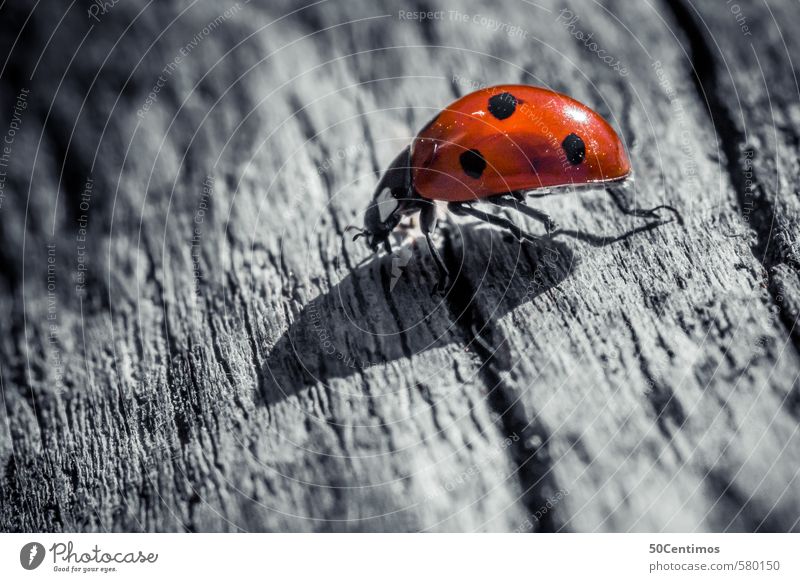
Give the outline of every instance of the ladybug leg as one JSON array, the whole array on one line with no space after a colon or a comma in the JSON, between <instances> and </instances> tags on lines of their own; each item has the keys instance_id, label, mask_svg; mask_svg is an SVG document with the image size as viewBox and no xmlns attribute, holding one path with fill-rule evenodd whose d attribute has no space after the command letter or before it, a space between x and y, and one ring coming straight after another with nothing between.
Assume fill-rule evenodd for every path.
<instances>
[{"instance_id":1,"label":"ladybug leg","mask_svg":"<svg viewBox=\"0 0 800 582\"><path fill-rule=\"evenodd\" d=\"M606 188L607 192L618 209L624 214L637 217L648 218L654 218L659 219L662 217L658 214L658 210L664 209L674 213L680 222L681 218L680 213L673 207L669 205L661 205L648 209L630 208L624 199L624 196L620 188L612 186Z\"/></svg>"},{"instance_id":2,"label":"ladybug leg","mask_svg":"<svg viewBox=\"0 0 800 582\"><path fill-rule=\"evenodd\" d=\"M436 230L437 219L436 206L432 203L423 206L420 211L420 226L425 238L430 252L436 265L438 273L438 281L433 290L434 293L441 293L446 289L449 282L449 272L441 256L432 239L432 233Z\"/></svg>"},{"instance_id":3,"label":"ladybug leg","mask_svg":"<svg viewBox=\"0 0 800 582\"><path fill-rule=\"evenodd\" d=\"M522 231L516 224L505 218L484 212L464 203L451 202L447 205L449 210L458 215L468 215L493 225L507 229L520 242L528 241L533 242L540 240L540 238Z\"/></svg>"},{"instance_id":4,"label":"ladybug leg","mask_svg":"<svg viewBox=\"0 0 800 582\"><path fill-rule=\"evenodd\" d=\"M611 244L619 242L641 233L655 229L670 221L654 221L633 229L616 237L600 235L573 230L560 230L554 233L554 236L566 236L571 237L586 243L591 246L601 248Z\"/></svg>"},{"instance_id":5,"label":"ladybug leg","mask_svg":"<svg viewBox=\"0 0 800 582\"><path fill-rule=\"evenodd\" d=\"M549 236L558 227L554 220L547 214L529 206L524 201L524 194L517 192L511 192L513 199L506 196L501 196L489 198L488 201L496 205L508 208L512 208L527 216L541 222L544 226Z\"/></svg>"}]
</instances>

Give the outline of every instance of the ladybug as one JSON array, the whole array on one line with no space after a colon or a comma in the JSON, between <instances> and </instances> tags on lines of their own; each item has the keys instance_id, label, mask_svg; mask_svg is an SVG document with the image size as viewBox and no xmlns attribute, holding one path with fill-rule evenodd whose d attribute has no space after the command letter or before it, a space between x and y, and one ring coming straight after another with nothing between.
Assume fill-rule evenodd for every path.
<instances>
[{"instance_id":1,"label":"ladybug","mask_svg":"<svg viewBox=\"0 0 800 582\"><path fill-rule=\"evenodd\" d=\"M548 215L525 204L526 197L543 197L563 188L601 185L614 194L610 187L630 177L632 173L631 164L618 134L599 114L571 97L544 88L522 85L501 85L478 90L459 99L437 114L396 158L382 176L364 218L364 226L354 238L365 237L368 246L376 253L382 245L390 253L389 235L406 215L420 213L420 225L439 273L438 292L446 286L450 274L432 240L437 220L436 201L446 202L448 210L459 215L468 215L508 230L520 241L535 241L537 237L524 232L510 220L474 207L478 202L503 207L511 207L544 224L548 235L554 234L555 224ZM658 218L657 210L664 208L677 213L674 208L664 205L647 210L628 209L618 196L611 196L622 212L637 216Z\"/></svg>"}]
</instances>

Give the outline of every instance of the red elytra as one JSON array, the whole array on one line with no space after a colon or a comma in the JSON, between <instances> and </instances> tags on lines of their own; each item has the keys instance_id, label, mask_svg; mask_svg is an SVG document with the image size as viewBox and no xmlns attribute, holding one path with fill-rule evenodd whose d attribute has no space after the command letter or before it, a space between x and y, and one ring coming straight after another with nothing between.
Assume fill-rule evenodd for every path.
<instances>
[{"instance_id":1,"label":"red elytra","mask_svg":"<svg viewBox=\"0 0 800 582\"><path fill-rule=\"evenodd\" d=\"M519 85L502 85L472 92L443 109L412 141L411 160L413 183L419 195L430 200L469 201L517 190L527 191L543 188L620 180L630 175L631 166L621 141L614 129L597 113L585 105L565 95L542 88Z\"/></svg>"},{"instance_id":2,"label":"red elytra","mask_svg":"<svg viewBox=\"0 0 800 582\"><path fill-rule=\"evenodd\" d=\"M544 224L548 235L577 235L569 231L555 231L555 224L549 216L525 203L526 192L541 198L559 187L597 184L605 187L620 210L632 216L659 218L658 209L667 209L677 214L672 206L662 205L649 209L629 209L615 184L631 175L631 165L619 136L600 115L585 105L565 95L546 89L521 85L501 85L479 90L457 100L434 117L390 165L376 187L373 199L364 216L364 227L354 238L365 237L369 247L376 253L381 246L391 252L389 236L405 215L419 213L421 228L439 272L438 290L442 290L448 279L448 270L432 240L437 221L436 201L445 201L450 212L474 217L509 230L518 240L533 242L539 238L523 231L509 219L473 207L478 202L514 209ZM584 241L600 240L601 245L609 241L605 237L579 236ZM653 223L611 241L657 225Z\"/></svg>"}]
</instances>

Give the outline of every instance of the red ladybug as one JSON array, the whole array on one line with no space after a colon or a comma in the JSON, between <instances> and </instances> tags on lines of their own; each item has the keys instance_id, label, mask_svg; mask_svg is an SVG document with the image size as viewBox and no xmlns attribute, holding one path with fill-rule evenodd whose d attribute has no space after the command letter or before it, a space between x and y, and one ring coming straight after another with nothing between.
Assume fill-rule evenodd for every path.
<instances>
[{"instance_id":1,"label":"red ladybug","mask_svg":"<svg viewBox=\"0 0 800 582\"><path fill-rule=\"evenodd\" d=\"M431 238L436 225L435 201L447 201L450 212L472 216L507 229L520 241L538 238L524 232L508 219L473 208L478 201L513 208L543 223L550 234L555 226L550 217L524 203L526 194L537 197L548 195L553 188L615 183L631 176L631 165L618 134L600 115L585 105L565 95L541 88L522 85L501 85L476 91L457 100L433 118L389 167L376 187L374 198L365 214L364 227L356 237L364 236L370 248L376 252L381 245L390 253L389 235L404 216L420 211L420 224L440 274L438 290L446 284L448 272ZM661 206L648 210L627 209L616 196L615 201L624 212L638 216L658 217L655 211L670 206Z\"/></svg>"}]
</instances>

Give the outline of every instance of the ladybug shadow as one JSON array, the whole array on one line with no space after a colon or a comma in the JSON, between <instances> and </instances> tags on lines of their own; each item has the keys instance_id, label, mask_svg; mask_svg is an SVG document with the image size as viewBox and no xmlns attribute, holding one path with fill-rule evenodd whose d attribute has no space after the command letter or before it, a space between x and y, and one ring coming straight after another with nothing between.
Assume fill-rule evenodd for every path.
<instances>
[{"instance_id":1,"label":"ladybug shadow","mask_svg":"<svg viewBox=\"0 0 800 582\"><path fill-rule=\"evenodd\" d=\"M444 366L452 370L455 351L466 349L491 359L497 369L509 369L510 355L496 323L508 313L546 293L570 276L576 264L576 257L568 245L551 238L521 245L495 228L471 224L458 231L445 230L445 258L454 276L446 296L432 295L436 270L422 240L391 255L376 256L349 270L339 283L307 303L269 352L262 369L261 395L265 405L277 403L308 387L319 385L345 392L354 383L366 390L351 389L353 394L375 396L398 389L385 384L404 384L386 380L405 376L400 362L411 362L415 367L415 377L435 378Z\"/></svg>"}]
</instances>

